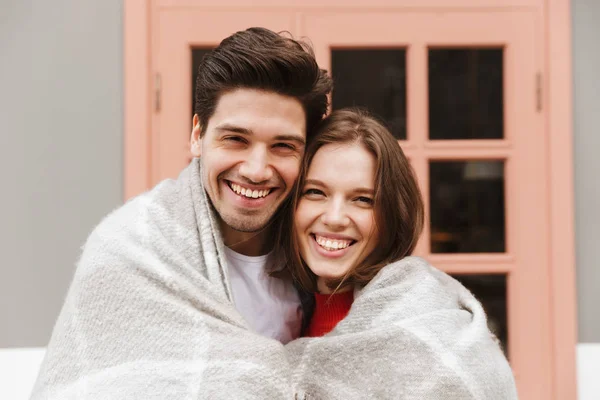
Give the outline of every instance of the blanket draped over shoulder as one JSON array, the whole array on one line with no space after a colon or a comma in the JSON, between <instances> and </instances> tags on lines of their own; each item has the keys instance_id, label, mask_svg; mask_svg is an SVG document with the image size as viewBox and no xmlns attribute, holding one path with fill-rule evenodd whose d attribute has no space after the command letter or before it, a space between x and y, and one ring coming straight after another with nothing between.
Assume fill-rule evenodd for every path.
<instances>
[{"instance_id":1,"label":"blanket draped over shoulder","mask_svg":"<svg viewBox=\"0 0 600 400\"><path fill-rule=\"evenodd\" d=\"M479 303L455 280L431 267L423 260L411 257L386 267L359 293L347 318L325 337L299 339L286 345L252 332L233 304L222 243L216 218L202 185L199 160L194 160L177 179L164 181L152 190L133 199L104 219L92 232L85 245L63 308L57 321L32 396L32 400L51 399L353 399L375 398L408 399L516 399L512 373L498 345L487 329L485 315Z\"/></svg>"}]
</instances>

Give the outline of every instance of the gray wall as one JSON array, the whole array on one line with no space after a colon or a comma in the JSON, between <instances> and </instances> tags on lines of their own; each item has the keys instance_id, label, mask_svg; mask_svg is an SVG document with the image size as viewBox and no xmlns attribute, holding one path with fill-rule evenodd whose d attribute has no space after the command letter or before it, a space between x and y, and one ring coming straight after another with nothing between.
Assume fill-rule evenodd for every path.
<instances>
[{"instance_id":1,"label":"gray wall","mask_svg":"<svg viewBox=\"0 0 600 400\"><path fill-rule=\"evenodd\" d=\"M120 203L122 198L122 6L119 0L88 1L68 0L0 0L0 179L2 189L0 199L0 347L41 346L46 344L72 275L79 249L88 233L103 215ZM600 2L596 0L572 0L573 7L576 225L579 334L579 342L600 342L600 313L596 310L600 299L600 247L598 229L600 225L600 132L600 78Z\"/></svg>"},{"instance_id":2,"label":"gray wall","mask_svg":"<svg viewBox=\"0 0 600 400\"><path fill-rule=\"evenodd\" d=\"M0 226L0 347L45 346L72 276L79 249L88 234L101 217L122 202L122 139L123 135L122 66L122 6L120 0L85 1L77 0L0 0Z\"/></svg>"},{"instance_id":3,"label":"gray wall","mask_svg":"<svg viewBox=\"0 0 600 400\"><path fill-rule=\"evenodd\" d=\"M574 89L574 139L576 226L576 240L579 334L579 342L600 342L600 312L598 307L600 302L600 128L600 0L572 0Z\"/></svg>"}]
</instances>

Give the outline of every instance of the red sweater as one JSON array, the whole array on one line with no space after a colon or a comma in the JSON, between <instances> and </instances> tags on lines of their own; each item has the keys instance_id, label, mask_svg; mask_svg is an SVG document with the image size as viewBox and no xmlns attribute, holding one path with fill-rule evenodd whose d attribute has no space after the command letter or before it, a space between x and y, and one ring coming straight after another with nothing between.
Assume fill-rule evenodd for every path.
<instances>
[{"instance_id":1,"label":"red sweater","mask_svg":"<svg viewBox=\"0 0 600 400\"><path fill-rule=\"evenodd\" d=\"M353 290L348 291L332 294L334 295L315 293L315 310L307 330L303 336L314 337L322 336L330 332L348 313L353 302Z\"/></svg>"}]
</instances>

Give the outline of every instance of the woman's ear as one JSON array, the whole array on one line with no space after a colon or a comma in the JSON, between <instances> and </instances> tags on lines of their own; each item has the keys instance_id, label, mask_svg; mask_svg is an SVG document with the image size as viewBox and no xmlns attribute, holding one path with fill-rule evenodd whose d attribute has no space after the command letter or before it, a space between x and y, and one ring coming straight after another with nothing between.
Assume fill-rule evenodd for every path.
<instances>
[{"instance_id":1,"label":"woman's ear","mask_svg":"<svg viewBox=\"0 0 600 400\"><path fill-rule=\"evenodd\" d=\"M193 157L200 157L201 155L202 142L201 133L201 127L198 115L194 114L192 122L193 125L191 133L190 142L190 151Z\"/></svg>"}]
</instances>

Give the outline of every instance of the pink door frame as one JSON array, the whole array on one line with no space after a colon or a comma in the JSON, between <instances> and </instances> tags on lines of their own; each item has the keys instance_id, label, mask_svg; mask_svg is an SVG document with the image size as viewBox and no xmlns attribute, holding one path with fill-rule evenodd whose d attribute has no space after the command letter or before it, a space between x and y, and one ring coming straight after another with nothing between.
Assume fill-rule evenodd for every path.
<instances>
[{"instance_id":1,"label":"pink door frame","mask_svg":"<svg viewBox=\"0 0 600 400\"><path fill-rule=\"evenodd\" d=\"M576 398L575 359L575 348L577 340L575 271L572 118L571 15L570 2L559 0L455 0L451 2L439 0L424 0L419 2L403 1L402 7L438 9L459 8L486 10L486 9L534 8L539 14L540 52L543 56L542 65L542 110L544 118L543 133L548 137L548 147L539 150L546 152L549 171L548 195L550 199L549 230L549 281L551 296L551 314L552 328L549 335L552 345L551 364L554 399ZM152 49L155 42L154 19L159 8L174 5L196 5L202 2L191 0L125 0L124 5L124 55L125 117L124 142L125 150L124 186L125 200L150 188L152 184L152 143L154 136L153 123L157 84L153 79L154 63ZM285 9L294 7L294 0L276 1L263 0L267 6ZM219 2L227 6L249 8L246 0L228 0ZM384 9L398 7L398 1L381 0L372 2ZM343 4L348 8L360 8L364 0L346 0ZM303 6L319 10L326 9L316 0L308 0Z\"/></svg>"}]
</instances>

